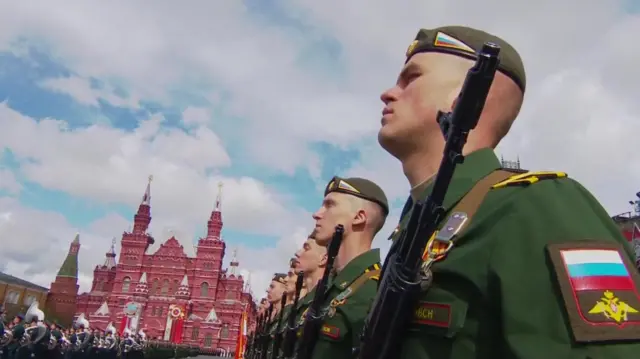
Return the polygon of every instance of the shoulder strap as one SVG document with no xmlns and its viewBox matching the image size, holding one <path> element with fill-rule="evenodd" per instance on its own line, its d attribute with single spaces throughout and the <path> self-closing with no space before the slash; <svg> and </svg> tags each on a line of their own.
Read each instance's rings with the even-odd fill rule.
<svg viewBox="0 0 640 359">
<path fill-rule="evenodd" d="M 464 225 L 459 229 L 458 234 L 470 223 L 472 218 L 478 210 L 484 199 L 493 186 L 513 176 L 514 173 L 501 169 L 498 170 L 494 171 L 477 182 L 474 186 L 457 204 L 451 211 L 451 213 L 456 212 L 463 212 L 467 214 L 467 219 Z"/>
<path fill-rule="evenodd" d="M 368 268 L 355 280 L 342 292 L 337 296 L 330 301 L 330 306 L 335 307 L 342 305 L 346 299 L 353 295 L 357 290 L 369 280 L 379 280 L 380 270 L 380 265 L 377 263 Z"/>
</svg>

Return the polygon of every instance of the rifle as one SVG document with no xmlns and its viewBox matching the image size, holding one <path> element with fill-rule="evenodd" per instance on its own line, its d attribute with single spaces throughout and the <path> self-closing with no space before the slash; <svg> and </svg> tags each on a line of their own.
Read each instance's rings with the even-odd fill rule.
<svg viewBox="0 0 640 359">
<path fill-rule="evenodd" d="M 261 314 L 260 321 L 257 326 L 256 333 L 256 337 L 253 344 L 252 355 L 251 359 L 259 359 L 261 354 L 261 345 L 263 338 L 263 333 L 267 314 L 266 310 Z"/>
<path fill-rule="evenodd" d="M 256 325 L 253 332 L 250 336 L 250 338 L 248 341 L 247 351 L 246 356 L 247 358 L 252 359 L 254 355 L 254 353 L 256 338 L 259 332 L 263 314 L 259 314 L 256 319 Z"/>
<path fill-rule="evenodd" d="M 273 347 L 271 357 L 271 359 L 277 359 L 279 355 L 282 339 L 282 333 L 281 333 L 284 317 L 284 309 L 286 302 L 286 293 L 283 293 L 281 300 L 280 310 L 279 317 L 274 336 Z"/>
<path fill-rule="evenodd" d="M 297 359 L 310 359 L 314 348 L 318 338 L 319 332 L 323 317 L 321 312 L 321 307 L 326 300 L 329 276 L 333 269 L 333 264 L 337 255 L 343 238 L 344 228 L 342 225 L 337 225 L 333 237 L 328 248 L 327 262 L 324 271 L 323 276 L 316 286 L 316 291 L 313 299 L 307 311 L 303 328 L 301 343 L 297 353 Z"/>
<path fill-rule="evenodd" d="M 267 312 L 267 315 L 265 319 L 262 338 L 261 346 L 261 350 L 259 358 L 263 359 L 267 359 L 268 349 L 271 337 L 269 331 L 269 326 L 274 307 L 273 303 L 271 303 Z"/>
<path fill-rule="evenodd" d="M 426 201 L 416 201 L 406 229 L 401 233 L 385 263 L 378 293 L 364 325 L 361 346 L 356 349 L 359 359 L 391 359 L 397 357 L 405 330 L 409 324 L 410 316 L 413 311 L 416 298 L 425 280 L 425 287 L 430 284 L 431 279 L 430 268 L 438 254 L 430 247 L 425 248 L 447 210 L 442 205 L 457 164 L 464 162 L 462 151 L 469 133 L 477 124 L 499 64 L 498 56 L 500 47 L 492 43 L 486 43 L 478 55 L 477 61 L 468 73 L 453 111 L 448 113 L 438 112 L 438 121 L 446 140 L 443 157 L 431 192 Z M 454 242 L 444 241 L 447 246 L 445 253 L 450 249 Z M 423 262 L 423 254 L 426 248 L 428 254 L 427 258 Z"/>
<path fill-rule="evenodd" d="M 297 310 L 298 301 L 299 301 L 304 279 L 304 272 L 300 271 L 298 274 L 296 285 L 294 300 L 292 305 L 292 309 L 289 315 L 288 320 L 287 326 L 284 334 L 283 349 L 283 358 L 287 359 L 292 358 L 294 353 L 296 340 L 297 339 L 296 334 L 297 329 L 295 321 L 296 320 Z"/>
</svg>

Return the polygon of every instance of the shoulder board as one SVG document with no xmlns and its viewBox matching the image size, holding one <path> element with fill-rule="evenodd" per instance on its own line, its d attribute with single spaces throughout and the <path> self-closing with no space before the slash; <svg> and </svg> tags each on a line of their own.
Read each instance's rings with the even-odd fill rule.
<svg viewBox="0 0 640 359">
<path fill-rule="evenodd" d="M 538 182 L 543 180 L 563 178 L 567 178 L 567 173 L 563 172 L 547 171 L 534 171 L 521 174 L 514 175 L 492 186 L 491 188 L 495 189 L 516 186 L 524 187 Z"/>
</svg>

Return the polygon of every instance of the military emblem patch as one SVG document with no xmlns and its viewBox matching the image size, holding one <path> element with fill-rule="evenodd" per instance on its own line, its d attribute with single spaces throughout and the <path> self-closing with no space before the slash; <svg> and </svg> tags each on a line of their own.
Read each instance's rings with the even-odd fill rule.
<svg viewBox="0 0 640 359">
<path fill-rule="evenodd" d="M 469 46 L 463 42 L 453 37 L 442 32 L 438 32 L 435 38 L 433 43 L 435 47 L 441 47 L 453 49 L 462 51 L 466 52 L 475 53 L 475 51 Z"/>
<path fill-rule="evenodd" d="M 338 339 L 339 337 L 340 331 L 338 327 L 333 326 L 325 324 L 326 325 L 323 325 L 321 329 L 321 333 L 333 339 Z"/>
<path fill-rule="evenodd" d="M 549 245 L 547 249 L 553 264 L 568 313 L 570 324 L 576 342 L 596 342 L 640 339 L 640 294 L 638 290 L 640 282 L 640 275 L 620 245 L 614 243 L 600 242 L 575 242 L 571 243 Z"/>
<path fill-rule="evenodd" d="M 413 52 L 419 43 L 419 41 L 418 40 L 414 40 L 408 47 L 405 54 L 407 56 L 405 57 L 410 57 L 413 53 Z"/>
<path fill-rule="evenodd" d="M 412 321 L 416 324 L 424 324 L 447 328 L 450 326 L 451 320 L 451 306 L 448 304 L 429 302 L 419 302 L 415 309 Z"/>
</svg>

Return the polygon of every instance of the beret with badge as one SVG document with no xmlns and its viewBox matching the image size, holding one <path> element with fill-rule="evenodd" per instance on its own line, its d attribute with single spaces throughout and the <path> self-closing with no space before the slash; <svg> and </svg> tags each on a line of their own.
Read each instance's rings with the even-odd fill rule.
<svg viewBox="0 0 640 359">
<path fill-rule="evenodd" d="M 491 42 L 500 46 L 501 50 L 499 54 L 499 58 L 500 62 L 498 70 L 513 80 L 520 88 L 524 93 L 526 86 L 526 76 L 523 62 L 517 51 L 506 41 L 496 36 L 483 31 L 461 26 L 444 26 L 432 29 L 421 29 L 407 50 L 405 63 L 409 61 L 412 56 L 418 53 L 427 52 L 438 52 L 445 53 L 467 58 L 472 60 L 476 60 L 476 53 L 482 49 L 483 45 L 487 42 Z"/>
<path fill-rule="evenodd" d="M 389 212 L 388 200 L 383 190 L 375 183 L 366 179 L 354 177 L 352 178 L 341 178 L 336 176 L 327 184 L 324 194 L 325 196 L 332 192 L 339 192 L 355 196 L 375 203 L 382 207 L 385 217 Z"/>
</svg>

